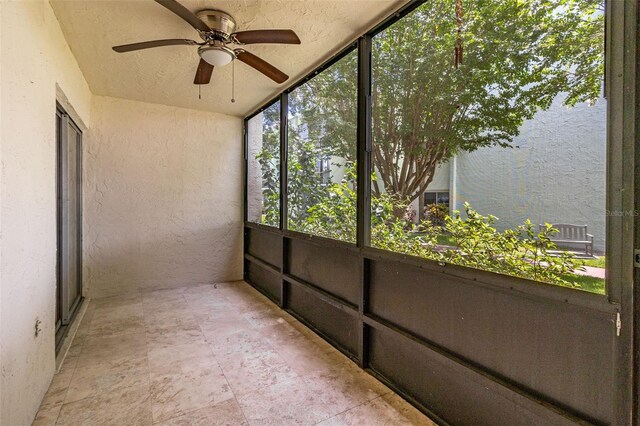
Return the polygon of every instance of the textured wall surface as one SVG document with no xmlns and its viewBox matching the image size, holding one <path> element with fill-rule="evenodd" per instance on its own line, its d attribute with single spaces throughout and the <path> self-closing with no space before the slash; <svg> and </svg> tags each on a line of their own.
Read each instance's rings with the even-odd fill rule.
<svg viewBox="0 0 640 426">
<path fill-rule="evenodd" d="M 604 250 L 606 207 L 606 101 L 600 98 L 594 106 L 582 104 L 572 108 L 563 107 L 557 99 L 549 110 L 541 112 L 522 126 L 520 135 L 514 140 L 512 149 L 496 147 L 480 149 L 474 152 L 460 154 L 457 159 L 455 209 L 464 210 L 463 202 L 467 201 L 483 215 L 493 214 L 499 217 L 499 228 L 513 227 L 529 217 L 536 225 L 543 222 L 585 224 L 594 236 L 596 250 Z"/>
<path fill-rule="evenodd" d="M 84 211 L 85 289 L 92 298 L 145 290 L 240 279 L 242 274 L 242 122 L 240 118 L 219 114 L 96 96 L 92 105 L 92 126 L 85 139 L 85 207 Z"/>
<path fill-rule="evenodd" d="M 428 185 L 427 191 L 445 191 L 449 190 L 450 185 L 451 171 L 451 163 L 452 162 L 448 161 L 441 164 L 436 168 L 432 182 Z"/>
<path fill-rule="evenodd" d="M 2 161 L 0 176 L 0 299 L 1 385 L 0 425 L 19 426 L 31 424 L 42 398 L 48 387 L 55 369 L 54 337 L 55 329 L 54 320 L 56 269 L 55 123 L 55 97 L 63 94 L 75 108 L 74 116 L 89 125 L 91 93 L 67 44 L 49 3 L 45 1 L 2 1 L 0 29 L 1 95 L 0 157 Z M 41 319 L 43 332 L 35 338 L 34 329 L 36 318 Z"/>
</svg>

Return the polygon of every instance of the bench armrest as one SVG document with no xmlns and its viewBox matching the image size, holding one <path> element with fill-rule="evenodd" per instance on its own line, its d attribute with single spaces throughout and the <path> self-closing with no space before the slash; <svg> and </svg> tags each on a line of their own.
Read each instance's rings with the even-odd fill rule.
<svg viewBox="0 0 640 426">
<path fill-rule="evenodd" d="M 594 239 L 594 236 L 591 234 L 587 234 L 589 233 L 586 234 L 587 238 L 591 240 L 592 243 Z"/>
</svg>

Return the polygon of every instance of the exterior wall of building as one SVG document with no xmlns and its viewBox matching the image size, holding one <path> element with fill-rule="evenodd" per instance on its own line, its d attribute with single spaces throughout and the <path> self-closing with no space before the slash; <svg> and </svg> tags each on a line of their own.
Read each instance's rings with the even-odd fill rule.
<svg viewBox="0 0 640 426">
<path fill-rule="evenodd" d="M 449 191 L 451 182 L 451 161 L 446 161 L 438 166 L 435 171 L 433 179 L 427 188 L 426 192 L 433 191 Z M 418 198 L 411 203 L 411 208 L 416 211 L 416 220 L 423 218 L 422 215 L 424 207 L 424 194 L 420 194 Z"/>
<path fill-rule="evenodd" d="M 557 99 L 549 110 L 540 112 L 522 126 L 520 135 L 513 142 L 513 148 L 490 147 L 467 153 L 461 153 L 455 161 L 452 210 L 464 210 L 465 201 L 483 215 L 493 214 L 499 218 L 497 224 L 499 229 L 514 227 L 528 218 L 537 225 L 543 222 L 588 225 L 588 232 L 594 235 L 595 250 L 603 252 L 605 243 L 606 194 L 605 188 L 606 170 L 606 100 L 600 99 L 592 106 L 581 104 L 571 108 L 564 107 Z"/>
<path fill-rule="evenodd" d="M 90 125 L 91 92 L 65 39 L 48 1 L 0 1 L 0 57 L 1 65 L 0 88 L 1 96 L 0 157 L 3 161 L 0 173 L 0 364 L 2 368 L 0 382 L 0 425 L 30 425 L 55 372 L 56 237 L 56 98 L 60 101 L 77 123 L 83 127 Z M 36 336 L 34 332 L 36 319 L 41 321 L 41 332 Z"/>
<path fill-rule="evenodd" d="M 91 297 L 99 297 L 193 284 L 237 280 L 242 278 L 242 118 L 226 115 L 105 97 L 95 96 L 92 106 L 93 123 L 85 139 L 85 244 L 85 287 Z"/>
</svg>

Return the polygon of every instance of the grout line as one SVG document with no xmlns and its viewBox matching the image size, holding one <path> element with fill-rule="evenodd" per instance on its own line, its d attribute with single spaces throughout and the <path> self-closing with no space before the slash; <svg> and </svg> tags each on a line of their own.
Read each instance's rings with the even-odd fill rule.
<svg viewBox="0 0 640 426">
<path fill-rule="evenodd" d="M 241 413 L 247 424 L 247 425 L 251 425 L 251 424 L 242 407 L 234 393 L 234 399 Z"/>
</svg>

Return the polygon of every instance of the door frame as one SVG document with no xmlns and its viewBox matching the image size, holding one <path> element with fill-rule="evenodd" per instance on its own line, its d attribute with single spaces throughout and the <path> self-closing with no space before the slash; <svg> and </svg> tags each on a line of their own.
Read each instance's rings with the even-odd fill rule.
<svg viewBox="0 0 640 426">
<path fill-rule="evenodd" d="M 56 349 L 58 349 L 65 335 L 69 325 L 73 320 L 83 299 L 83 282 L 82 278 L 83 264 L 83 194 L 82 190 L 83 172 L 83 155 L 82 130 L 70 116 L 59 102 L 56 102 L 56 118 L 60 124 L 56 134 L 56 226 L 56 311 L 60 318 L 56 318 Z M 64 185 L 63 174 L 68 166 L 68 159 L 61 149 L 63 141 L 68 142 L 68 129 L 69 125 L 77 132 L 76 145 L 76 180 L 75 184 L 76 196 L 75 208 L 77 212 L 76 225 L 77 229 L 76 240 L 76 258 L 77 272 L 76 281 L 78 289 L 78 296 L 75 301 L 70 301 L 68 291 L 62 288 L 62 274 L 65 267 L 62 263 L 63 243 L 62 233 L 64 226 L 64 197 L 62 185 Z"/>
</svg>

